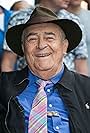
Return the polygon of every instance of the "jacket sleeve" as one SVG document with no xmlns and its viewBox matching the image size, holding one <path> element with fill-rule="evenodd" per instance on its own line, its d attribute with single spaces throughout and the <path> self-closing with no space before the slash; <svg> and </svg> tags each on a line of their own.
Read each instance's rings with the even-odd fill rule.
<svg viewBox="0 0 90 133">
<path fill-rule="evenodd" d="M 5 113 L 3 112 L 5 112 L 3 107 L 1 103 L 0 104 L 0 133 L 5 133 Z"/>
<path fill-rule="evenodd" d="M 0 133 L 6 133 L 5 128 L 5 113 L 6 115 L 5 111 L 6 113 L 5 108 L 2 102 L 1 97 L 0 95 Z M 1 81 L 2 79 L 0 74 L 0 90 L 3 89 L 1 83 Z M 1 93 L 1 90 L 0 92 Z M 2 95 L 3 94 L 1 94 L 1 95 Z"/>
</svg>

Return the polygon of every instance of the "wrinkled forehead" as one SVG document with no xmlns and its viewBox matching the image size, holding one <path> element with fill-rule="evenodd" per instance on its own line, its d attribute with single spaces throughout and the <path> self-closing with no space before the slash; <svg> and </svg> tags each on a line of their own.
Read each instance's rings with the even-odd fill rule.
<svg viewBox="0 0 90 133">
<path fill-rule="evenodd" d="M 29 32 L 40 32 L 51 31 L 56 33 L 57 34 L 63 31 L 60 26 L 56 25 L 58 24 L 52 23 L 50 22 L 49 24 L 48 22 L 46 23 L 34 24 L 29 26 L 24 29 L 23 33 L 27 34 Z"/>
</svg>

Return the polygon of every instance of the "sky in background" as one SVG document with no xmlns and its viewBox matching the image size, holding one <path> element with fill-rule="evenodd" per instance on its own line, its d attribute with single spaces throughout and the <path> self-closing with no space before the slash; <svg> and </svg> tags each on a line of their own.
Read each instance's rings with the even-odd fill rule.
<svg viewBox="0 0 90 133">
<path fill-rule="evenodd" d="M 14 2 L 18 1 L 20 0 L 0 0 L 0 5 L 6 8 L 7 9 L 9 9 L 12 5 Z M 34 0 L 26 0 L 29 4 L 34 5 Z"/>
</svg>

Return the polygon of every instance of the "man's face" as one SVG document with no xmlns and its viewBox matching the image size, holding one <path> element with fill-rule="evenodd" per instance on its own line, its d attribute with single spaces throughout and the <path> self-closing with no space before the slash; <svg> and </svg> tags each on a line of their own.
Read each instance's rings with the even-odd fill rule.
<svg viewBox="0 0 90 133">
<path fill-rule="evenodd" d="M 52 0 L 52 3 L 50 3 L 55 5 L 60 9 L 64 9 L 68 8 L 68 6 L 70 2 L 70 0 Z"/>
<path fill-rule="evenodd" d="M 51 23 L 44 23 L 42 24 L 38 24 L 32 25 L 28 27 L 24 30 L 22 38 L 23 38 L 23 48 L 27 62 L 28 65 L 30 69 L 33 72 L 37 75 L 39 75 L 37 74 L 43 71 L 44 72 L 49 71 L 53 72 L 53 70 L 57 73 L 59 70 L 60 72 L 60 67 L 62 64 L 63 57 L 65 53 L 67 50 L 68 44 L 66 40 L 61 34 L 61 30 L 59 26 L 55 24 Z"/>
<path fill-rule="evenodd" d="M 76 7 L 81 5 L 82 0 L 70 0 L 70 5 L 75 6 Z"/>
</svg>

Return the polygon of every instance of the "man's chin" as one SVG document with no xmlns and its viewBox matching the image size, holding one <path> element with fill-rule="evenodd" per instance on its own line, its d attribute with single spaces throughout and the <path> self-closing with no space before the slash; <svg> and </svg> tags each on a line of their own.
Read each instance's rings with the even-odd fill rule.
<svg viewBox="0 0 90 133">
<path fill-rule="evenodd" d="M 41 65 L 39 66 L 36 65 L 35 68 L 40 71 L 47 71 L 52 69 L 52 66 Z"/>
</svg>

